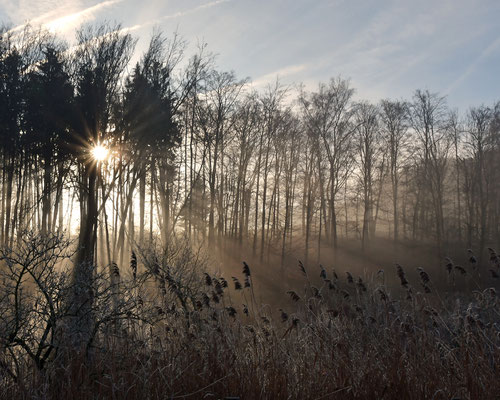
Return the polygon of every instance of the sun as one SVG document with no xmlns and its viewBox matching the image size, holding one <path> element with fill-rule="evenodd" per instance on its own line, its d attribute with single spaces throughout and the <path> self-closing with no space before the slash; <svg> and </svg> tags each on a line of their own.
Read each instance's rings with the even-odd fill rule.
<svg viewBox="0 0 500 400">
<path fill-rule="evenodd" d="M 98 145 L 92 148 L 92 155 L 95 160 L 100 162 L 105 161 L 108 157 L 109 153 L 109 149 L 102 145 Z"/>
</svg>

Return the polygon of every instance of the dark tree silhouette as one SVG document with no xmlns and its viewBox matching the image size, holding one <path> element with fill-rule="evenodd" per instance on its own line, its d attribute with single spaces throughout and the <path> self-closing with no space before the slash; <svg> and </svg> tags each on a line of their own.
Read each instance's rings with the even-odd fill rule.
<svg viewBox="0 0 500 400">
<path fill-rule="evenodd" d="M 78 338 L 77 345 L 86 344 L 91 336 L 93 325 L 91 312 L 92 294 L 86 283 L 91 282 L 96 258 L 98 207 L 98 177 L 101 165 L 92 155 L 92 149 L 106 140 L 110 134 L 109 122 L 113 103 L 116 99 L 119 80 L 122 72 L 128 63 L 132 54 L 134 43 L 130 35 L 120 33 L 120 26 L 101 25 L 98 29 L 91 26 L 85 27 L 78 31 L 78 43 L 74 58 L 76 79 L 76 106 L 79 112 L 73 138 L 74 151 L 79 162 L 80 206 L 80 231 L 74 271 L 75 290 L 74 297 L 75 312 L 74 337 Z"/>
<path fill-rule="evenodd" d="M 33 155 L 41 158 L 43 165 L 42 223 L 41 228 L 42 232 L 52 231 L 61 200 L 62 186 L 67 167 L 63 164 L 68 161 L 67 144 L 72 126 L 74 113 L 73 88 L 66 70 L 67 66 L 61 51 L 53 47 L 47 47 L 44 52 L 46 58 L 32 71 L 28 74 L 25 91 L 25 107 L 23 121 L 23 128 L 26 133 L 26 140 L 31 149 Z M 53 181 L 57 174 L 55 187 L 56 197 L 54 208 L 52 206 Z"/>
</svg>

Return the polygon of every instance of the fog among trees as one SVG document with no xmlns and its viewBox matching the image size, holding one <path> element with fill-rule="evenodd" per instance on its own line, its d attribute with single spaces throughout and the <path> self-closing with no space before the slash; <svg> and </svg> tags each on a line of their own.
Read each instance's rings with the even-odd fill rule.
<svg viewBox="0 0 500 400">
<path fill-rule="evenodd" d="M 482 281 L 499 276 L 495 249 L 500 247 L 500 104 L 472 104 L 468 110 L 453 110 L 442 94 L 418 88 L 406 98 L 384 99 L 375 103 L 360 98 L 348 76 L 336 76 L 311 88 L 283 85 L 279 79 L 259 91 L 235 72 L 220 70 L 209 46 L 202 44 L 193 53 L 181 37 L 155 31 L 144 54 L 135 53 L 136 39 L 119 25 L 82 26 L 71 46 L 51 33 L 29 26 L 16 33 L 5 27 L 0 32 L 0 160 L 2 167 L 0 226 L 2 283 L 0 329 L 0 380 L 16 382 L 17 389 L 5 387 L 3 393 L 21 393 L 20 379 L 31 364 L 43 372 L 48 363 L 61 367 L 75 350 L 93 362 L 101 357 L 95 348 L 123 345 L 125 335 L 152 345 L 164 327 L 190 333 L 205 305 L 226 314 L 228 325 L 237 311 L 274 337 L 262 319 L 276 315 L 292 324 L 277 336 L 290 341 L 297 322 L 283 309 L 266 312 L 257 304 L 262 301 L 285 307 L 277 292 L 310 299 L 311 321 L 317 321 L 324 300 L 324 315 L 341 314 L 350 298 L 368 314 L 373 304 L 362 298 L 368 279 L 374 279 L 372 294 L 387 307 L 389 292 L 382 268 L 394 270 L 394 263 L 420 253 L 409 267 L 423 267 L 441 283 L 455 284 L 453 291 L 463 292 L 499 287 Z M 416 291 L 436 292 L 420 270 L 408 274 L 423 283 L 412 291 L 405 283 L 406 275 L 398 270 L 394 292 L 417 297 Z M 367 398 L 353 380 L 338 378 L 330 392 L 350 386 L 352 398 Z M 219 386 L 216 374 L 201 385 L 218 385 L 220 395 L 243 394 L 233 387 Z M 345 289 L 336 281 L 356 261 L 360 280 L 348 275 Z M 408 322 L 401 306 L 401 316 L 380 308 L 372 316 Z M 309 388 L 307 392 L 289 392 L 290 398 L 316 398 L 325 393 Z M 232 287 L 246 292 L 243 302 L 222 297 Z M 302 271 L 308 282 L 304 297 L 297 288 Z M 462 268 L 476 283 L 458 282 Z M 498 324 L 498 301 L 488 323 Z M 466 398 L 487 392 L 469 387 Z M 326 298 L 332 284 L 339 300 Z M 496 347 L 494 367 L 498 373 L 498 337 Z M 180 394 L 187 396 L 189 386 L 180 386 Z M 255 275 L 264 289 L 254 289 Z"/>
</svg>

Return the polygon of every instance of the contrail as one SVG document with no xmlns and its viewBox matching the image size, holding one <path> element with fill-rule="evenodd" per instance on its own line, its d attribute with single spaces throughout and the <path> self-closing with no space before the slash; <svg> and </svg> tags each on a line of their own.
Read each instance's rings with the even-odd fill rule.
<svg viewBox="0 0 500 400">
<path fill-rule="evenodd" d="M 474 71 L 480 63 L 491 55 L 500 45 L 500 37 L 489 44 L 482 52 L 467 68 L 447 89 L 444 94 L 448 94 L 451 92 L 461 84 L 470 74 L 474 72 Z"/>
<path fill-rule="evenodd" d="M 182 17 L 191 14 L 195 13 L 201 10 L 211 8 L 220 4 L 225 3 L 232 1 L 233 0 L 217 0 L 195 7 L 191 9 L 177 12 L 173 14 L 163 16 L 157 19 L 146 22 L 142 24 L 138 24 L 124 29 L 123 30 L 128 32 L 133 31 L 149 26 L 154 25 L 166 20 Z"/>
<path fill-rule="evenodd" d="M 55 30 L 59 27 L 63 27 L 70 23 L 75 22 L 92 15 L 102 9 L 123 2 L 123 0 L 107 0 L 87 8 L 55 19 L 50 19 L 58 11 L 51 11 L 31 20 L 17 26 L 9 30 L 8 33 L 15 33 L 21 30 L 29 24 L 37 24 L 39 23 L 48 29 Z"/>
<path fill-rule="evenodd" d="M 85 9 L 62 17 L 51 21 L 44 24 L 48 29 L 52 30 L 56 30 L 59 28 L 63 28 L 68 25 L 72 23 L 74 24 L 79 21 L 86 18 L 103 9 L 122 2 L 124 0 L 108 0 Z"/>
</svg>

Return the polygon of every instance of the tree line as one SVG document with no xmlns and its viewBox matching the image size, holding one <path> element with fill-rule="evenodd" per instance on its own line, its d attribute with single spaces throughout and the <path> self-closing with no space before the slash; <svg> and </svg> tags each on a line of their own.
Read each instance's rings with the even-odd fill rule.
<svg viewBox="0 0 500 400">
<path fill-rule="evenodd" d="M 180 37 L 154 33 L 145 52 L 132 64 L 136 40 L 120 26 L 106 25 L 81 27 L 71 47 L 56 36 L 28 26 L 20 33 L 3 28 L 0 37 L 0 148 L 2 168 L 2 192 L 0 216 L 0 242 L 13 248 L 25 231 L 65 232 L 78 238 L 74 279 L 87 280 L 91 271 L 85 265 L 121 266 L 130 250 L 156 240 L 166 245 L 174 235 L 211 245 L 242 243 L 263 259 L 271 251 L 282 256 L 299 251 L 306 258 L 326 247 L 337 248 L 342 239 L 358 240 L 363 249 L 369 248 L 375 237 L 386 237 L 397 243 L 412 241 L 434 244 L 440 255 L 451 245 L 464 245 L 483 257 L 486 247 L 500 244 L 499 148 L 500 144 L 500 104 L 474 106 L 461 115 L 447 106 L 446 98 L 426 90 L 416 90 L 410 99 L 385 99 L 376 104 L 356 99 L 350 80 L 338 76 L 311 89 L 288 87 L 277 82 L 256 92 L 247 79 L 239 79 L 234 72 L 221 71 L 204 44 L 190 57 L 185 56 L 187 45 Z M 97 146 L 105 146 L 110 155 L 99 161 L 92 151 Z"/>
</svg>

